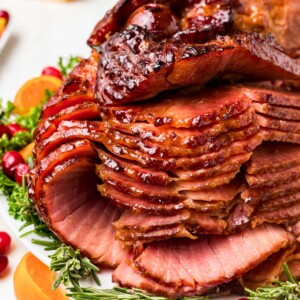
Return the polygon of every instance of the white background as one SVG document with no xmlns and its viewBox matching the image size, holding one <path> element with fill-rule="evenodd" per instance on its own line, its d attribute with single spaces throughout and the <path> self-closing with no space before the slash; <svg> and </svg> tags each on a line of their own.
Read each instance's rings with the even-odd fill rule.
<svg viewBox="0 0 300 300">
<path fill-rule="evenodd" d="M 4 9 L 9 11 L 12 17 L 11 24 L 11 36 L 5 49 L 0 55 L 0 98 L 13 100 L 18 88 L 27 80 L 34 77 L 39 76 L 43 67 L 49 65 L 56 65 L 59 56 L 67 57 L 72 54 L 75 55 L 88 56 L 90 51 L 85 42 L 97 22 L 109 8 L 113 6 L 116 0 L 79 0 L 71 2 L 54 2 L 43 0 L 0 0 L 0 9 Z M 13 287 L 13 283 L 12 279 L 15 268 L 26 250 L 14 235 L 10 231 L 13 240 L 12 247 L 9 254 L 10 267 L 4 276 L 0 276 L 0 300 L 14 300 Z M 0 218 L 0 231 L 9 231 L 3 220 Z"/>
</svg>

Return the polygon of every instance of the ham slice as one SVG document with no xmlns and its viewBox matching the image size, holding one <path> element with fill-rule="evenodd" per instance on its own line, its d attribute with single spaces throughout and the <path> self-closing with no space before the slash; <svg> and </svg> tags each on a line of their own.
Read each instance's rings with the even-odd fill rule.
<svg viewBox="0 0 300 300">
<path fill-rule="evenodd" d="M 278 209 L 289 206 L 294 203 L 298 201 L 300 201 L 300 191 L 295 191 L 297 192 L 288 195 L 284 195 L 284 196 L 273 199 L 268 200 L 261 202 L 258 208 L 259 211 L 270 211 Z"/>
<path fill-rule="evenodd" d="M 231 171 L 239 170 L 242 165 L 243 164 L 248 161 L 251 156 L 252 152 L 248 153 L 245 153 L 241 154 L 233 155 L 224 161 L 214 166 L 205 168 L 200 168 L 195 170 L 191 170 L 177 169 L 171 171 L 171 173 L 175 175 L 177 178 L 177 180 L 191 180 L 195 179 L 212 177 L 218 175 L 216 174 L 224 173 L 233 172 Z"/>
<path fill-rule="evenodd" d="M 278 252 L 280 249 L 288 247 L 293 241 L 292 236 L 283 229 L 277 226 L 271 225 L 261 225 L 255 229 L 224 237 L 211 236 L 194 241 L 184 239 L 180 241 L 167 241 L 152 243 L 146 246 L 142 253 L 135 258 L 130 273 L 121 273 L 129 267 L 124 268 L 124 263 L 117 268 L 113 275 L 113 280 L 124 286 L 131 286 L 145 289 L 150 292 L 157 292 L 158 288 L 160 293 L 166 294 L 164 289 L 160 286 L 171 287 L 167 289 L 167 296 L 185 296 L 197 294 L 202 294 L 206 291 L 222 283 L 228 282 L 236 276 L 240 276 L 261 263 L 272 254 Z M 159 288 L 152 284 L 152 282 L 160 282 Z M 131 275 L 138 277 L 134 281 L 129 279 Z M 234 256 L 234 260 L 227 259 Z M 164 257 L 168 257 L 167 262 Z M 147 284 L 149 278 L 150 284 Z M 139 273 L 136 271 L 137 266 Z"/>
<path fill-rule="evenodd" d="M 259 88 L 255 87 L 248 87 L 244 89 L 244 91 L 249 97 L 252 97 L 253 101 L 261 103 L 267 103 L 273 105 L 283 106 L 287 108 L 300 108 L 300 97 L 299 92 L 272 89 L 260 87 Z"/>
<path fill-rule="evenodd" d="M 270 129 L 274 129 L 279 131 L 283 131 L 289 133 L 298 133 L 299 135 L 300 129 L 300 122 L 297 121 L 283 120 L 278 119 L 261 115 L 257 114 L 257 116 L 256 120 L 257 124 L 264 128 Z"/>
<path fill-rule="evenodd" d="M 176 146 L 171 147 L 158 144 L 151 142 L 152 141 L 143 140 L 138 137 L 134 137 L 118 132 L 112 131 L 106 132 L 108 135 L 114 142 L 124 146 L 136 149 L 152 156 L 165 157 L 193 157 L 201 155 L 206 153 L 218 151 L 222 148 L 236 141 L 241 141 L 246 139 L 258 133 L 259 129 L 258 125 L 250 125 L 247 127 L 239 128 L 238 130 L 230 131 L 213 138 L 205 144 L 192 149 L 186 149 L 182 147 Z"/>
<path fill-rule="evenodd" d="M 171 202 L 175 203 L 179 202 L 182 198 L 179 193 L 174 184 L 166 185 L 152 185 L 140 182 L 137 181 L 119 173 L 115 172 L 108 168 L 104 165 L 97 166 L 97 175 L 101 178 L 103 182 L 111 186 L 117 190 L 125 194 L 131 195 L 133 197 L 141 198 L 148 201 L 153 202 L 166 203 Z"/>
<path fill-rule="evenodd" d="M 77 139 L 88 139 L 93 141 L 100 142 L 103 140 L 103 126 L 102 122 L 92 121 L 63 121 L 58 124 L 57 128 L 53 134 L 49 137 L 37 143 L 35 153 L 35 157 L 37 162 L 48 154 L 49 152 L 63 143 Z"/>
<path fill-rule="evenodd" d="M 267 128 L 262 127 L 261 130 L 264 142 L 265 141 L 278 141 L 282 142 L 295 143 L 300 144 L 300 135 L 299 133 L 289 132 L 273 129 Z"/>
<path fill-rule="evenodd" d="M 201 189 L 210 189 L 227 184 L 234 178 L 239 171 L 239 169 L 234 171 L 217 175 L 217 176 L 205 179 L 198 179 L 186 181 L 177 181 L 175 187 L 177 191 L 197 191 Z"/>
<path fill-rule="evenodd" d="M 153 184 L 166 185 L 174 181 L 179 181 L 213 177 L 218 174 L 227 173 L 233 171 L 239 170 L 242 164 L 249 160 L 251 153 L 240 154 L 231 157 L 223 163 L 221 163 L 213 167 L 209 168 L 203 168 L 196 170 L 190 170 L 176 169 L 169 173 L 157 170 L 142 167 L 141 165 L 135 162 L 120 158 L 106 151 L 102 148 L 97 147 L 97 150 L 100 158 L 103 164 L 107 167 L 118 173 L 123 174 L 135 180 L 141 181 L 147 184 Z"/>
<path fill-rule="evenodd" d="M 123 213 L 119 220 L 117 220 L 114 224 L 117 230 L 128 229 L 139 230 L 145 232 L 149 231 L 149 229 L 157 229 L 174 225 L 181 224 L 190 218 L 190 214 L 187 210 L 183 210 L 174 215 L 164 216 L 147 215 L 145 214 L 134 215 L 127 211 Z"/>
<path fill-rule="evenodd" d="M 98 196 L 98 197 L 86 202 L 71 214 L 67 215 L 63 221 L 57 222 L 52 225 L 53 230 L 57 232 L 62 240 L 67 241 L 67 243 L 78 249 L 90 257 L 94 263 L 101 265 L 105 265 L 110 267 L 114 267 L 121 263 L 126 256 L 126 251 L 122 248 L 121 243 L 115 240 L 115 230 L 111 224 L 115 220 L 119 217 L 119 211 L 108 203 L 106 200 Z"/>
<path fill-rule="evenodd" d="M 76 151 L 77 157 L 88 157 L 92 160 L 93 158 L 96 162 L 97 154 L 93 146 L 88 140 L 77 140 L 72 142 L 64 144 L 57 148 L 42 159 L 40 163 L 34 170 L 31 174 L 31 192 L 35 192 L 30 196 L 34 197 L 36 205 L 43 207 L 43 187 L 48 177 L 51 176 L 51 172 L 54 172 L 55 168 L 59 168 L 60 166 L 74 157 L 74 151 Z M 56 220 L 61 218 L 60 209 L 57 212 L 53 212 L 52 217 L 55 221 Z M 41 212 L 46 219 L 47 217 L 43 208 Z"/>
<path fill-rule="evenodd" d="M 225 121 L 234 116 L 239 114 L 248 109 L 252 100 L 237 88 L 233 87 L 222 88 L 208 90 L 190 95 L 176 95 L 166 96 L 150 102 L 139 105 L 108 107 L 103 109 L 103 117 L 106 121 L 112 118 L 124 123 L 147 122 L 156 126 L 170 126 L 176 128 L 199 128 L 218 121 Z"/>
<path fill-rule="evenodd" d="M 279 227 L 271 225 L 263 225 L 253 230 L 248 230 L 242 233 L 232 235 L 225 237 L 213 236 L 194 241 L 185 240 L 181 243 L 177 241 L 168 241 L 160 243 L 153 243 L 147 246 L 140 256 L 135 259 L 135 263 L 139 270 L 150 277 L 157 279 L 166 284 L 176 286 L 187 285 L 201 291 L 202 286 L 198 283 L 203 283 L 211 285 L 216 284 L 216 282 L 229 281 L 234 275 L 237 276 L 249 269 L 261 262 L 271 254 L 287 246 L 292 238 L 288 233 Z M 176 267 L 180 267 L 181 264 L 184 272 L 188 272 L 194 280 L 189 282 L 185 282 L 189 277 L 182 278 Z M 169 264 L 161 264 L 159 259 L 164 259 L 165 255 L 169 258 Z M 246 246 L 252 245 L 252 252 Z M 235 257 L 235 260 L 228 260 L 229 257 Z M 177 261 L 176 265 L 170 262 Z M 155 268 L 158 264 L 161 268 Z M 243 255 L 244 251 L 248 255 Z M 195 256 L 191 257 L 192 252 Z M 217 277 L 215 273 L 220 274 Z"/>
<path fill-rule="evenodd" d="M 247 202 L 253 203 L 257 203 L 257 201 L 264 201 L 272 199 L 274 199 L 292 194 L 300 190 L 300 180 L 298 177 L 298 179 L 291 182 L 285 183 L 281 185 L 277 186 L 259 188 L 255 189 L 247 189 L 243 191 L 241 195 L 243 199 Z"/>
<path fill-rule="evenodd" d="M 93 94 L 79 91 L 80 92 L 75 92 L 68 95 L 64 94 L 60 96 L 53 96 L 50 101 L 45 104 L 43 108 L 42 114 L 43 118 L 51 117 L 52 116 L 56 114 L 60 113 L 60 111 L 65 109 L 71 106 L 82 104 L 86 102 L 95 102 L 95 99 Z"/>
<path fill-rule="evenodd" d="M 97 150 L 102 164 L 116 172 L 123 174 L 127 176 L 136 180 L 141 181 L 147 184 L 156 184 L 165 185 L 173 181 L 173 180 L 167 173 L 162 171 L 144 168 L 137 163 L 124 159 L 118 158 L 117 156 L 113 155 L 107 151 L 102 148 L 98 147 Z"/>
<path fill-rule="evenodd" d="M 76 248 L 81 249 L 82 253 L 89 256 L 95 263 L 103 265 L 114 266 L 118 265 L 127 254 L 126 253 L 119 242 L 115 241 L 115 230 L 111 223 L 118 219 L 120 215 L 120 211 L 112 206 L 109 202 L 100 196 L 97 190 L 97 177 L 95 173 L 95 161 L 90 158 L 75 156 L 79 148 L 72 149 L 73 157 L 56 166 L 52 166 L 52 172 L 44 177 L 42 197 L 38 209 L 44 217 L 50 229 L 64 242 Z M 38 198 L 41 196 L 35 194 L 36 190 L 30 192 Z"/>
<path fill-rule="evenodd" d="M 295 221 L 299 220 L 300 214 L 300 201 L 297 202 L 288 207 L 277 208 L 276 210 L 268 211 L 263 211 L 255 213 L 252 217 L 252 222 L 253 226 L 256 226 L 257 224 L 261 224 L 265 222 L 269 222 L 281 224 L 282 223 L 294 220 Z"/>
<path fill-rule="evenodd" d="M 250 125 L 254 119 L 255 115 L 252 109 L 248 109 L 248 110 L 236 116 L 230 118 L 224 121 L 219 121 L 207 126 L 201 128 L 193 129 L 175 128 L 168 126 L 160 127 L 155 127 L 154 125 L 140 122 L 126 124 L 113 120 L 105 123 L 108 128 L 136 136 L 140 137 L 144 141 L 161 144 L 170 147 L 176 146 L 189 149 L 193 149 L 205 144 L 216 139 L 220 134 L 228 132 L 228 131 L 238 129 Z"/>
<path fill-rule="evenodd" d="M 280 171 L 300 164 L 300 146 L 292 144 L 287 143 L 269 142 L 264 142 L 258 147 L 254 150 L 252 155 L 250 159 L 247 163 L 247 173 L 253 175 Z"/>
<path fill-rule="evenodd" d="M 175 215 L 167 216 L 159 216 L 144 214 L 138 216 L 132 215 L 124 220 L 121 216 L 123 228 L 119 223 L 114 223 L 118 226 L 116 237 L 124 244 L 130 246 L 135 243 L 149 243 L 154 241 L 178 238 L 183 238 L 196 239 L 197 235 L 210 234 L 227 234 L 226 230 L 227 222 L 221 219 L 211 217 L 205 214 L 197 213 L 193 212 L 193 213 L 183 215 L 183 213 L 187 213 L 187 211 L 183 211 Z M 167 219 L 163 221 L 164 217 Z"/>
<path fill-rule="evenodd" d="M 258 188 L 268 186 L 273 186 L 283 184 L 298 179 L 300 176 L 300 166 L 296 166 L 280 171 L 267 173 L 254 175 L 246 174 L 245 175 L 248 185 L 252 188 Z"/>
<path fill-rule="evenodd" d="M 85 103 L 72 106 L 62 110 L 57 114 L 53 116 L 47 118 L 40 121 L 35 131 L 35 140 L 40 141 L 52 135 L 55 131 L 58 125 L 61 121 L 84 120 L 100 120 L 99 107 L 96 103 L 89 102 L 85 102 Z"/>
<path fill-rule="evenodd" d="M 180 167 L 184 169 L 190 169 L 195 170 L 200 168 L 211 167 L 216 165 L 224 161 L 230 157 L 234 155 L 248 153 L 254 149 L 262 142 L 261 135 L 257 134 L 244 141 L 238 141 L 220 149 L 220 151 L 214 152 L 197 157 L 193 157 L 185 158 L 185 157 L 174 159 L 176 158 L 163 159 L 147 155 L 137 150 L 132 149 L 112 143 L 110 140 L 106 140 L 103 142 L 105 146 L 110 152 L 119 157 L 129 160 L 136 161 L 144 167 L 151 168 L 168 171 L 176 169 Z"/>
<path fill-rule="evenodd" d="M 257 112 L 265 115 L 283 120 L 288 120 L 299 121 L 300 119 L 300 109 L 298 108 L 287 107 L 264 103 L 253 102 L 251 105 L 255 110 Z"/>
<path fill-rule="evenodd" d="M 43 107 L 41 115 L 43 119 L 54 115 L 60 112 L 61 110 L 74 105 L 86 102 L 95 102 L 94 95 L 94 90 L 96 78 L 97 67 L 97 63 L 99 58 L 98 54 L 93 54 L 90 58 L 82 60 L 70 73 L 64 81 L 63 84 L 59 90 Z"/>
<path fill-rule="evenodd" d="M 178 225 L 163 227 L 165 228 L 155 229 L 145 232 L 144 231 L 129 229 L 131 230 L 122 230 L 117 232 L 116 237 L 125 247 L 132 247 L 133 244 L 137 245 L 138 244 L 144 244 L 149 243 L 153 241 L 157 241 L 170 239 L 177 238 L 184 238 L 195 239 L 196 237 L 191 234 L 185 227 L 184 225 L 176 224 Z"/>
<path fill-rule="evenodd" d="M 226 219 L 236 197 L 242 190 L 243 183 L 240 178 L 235 178 L 230 184 L 209 190 L 200 190 L 196 192 L 186 192 L 187 200 L 181 200 L 182 206 L 186 210 L 177 210 L 173 204 L 173 210 L 168 211 L 169 215 L 165 215 L 162 210 L 160 212 L 154 210 L 159 207 L 154 203 L 153 212 L 149 209 L 140 208 L 142 199 L 147 201 L 147 197 L 143 197 L 127 200 L 127 208 L 135 209 L 136 214 L 133 214 L 127 210 L 115 224 L 117 231 L 117 238 L 127 245 L 129 245 L 137 241 L 142 243 L 174 237 L 186 237 L 193 238 L 197 235 L 210 234 L 229 234 Z M 166 204 L 164 211 L 171 207 L 169 203 L 164 203 L 160 201 L 161 207 Z M 235 212 L 231 219 L 237 223 L 236 218 L 240 218 L 240 213 L 238 217 Z M 234 223 L 229 231 L 236 232 Z M 104 195 L 108 191 L 104 189 Z M 102 185 L 99 190 L 103 189 Z"/>
<path fill-rule="evenodd" d="M 127 288 L 137 287 L 141 289 L 146 290 L 154 294 L 166 295 L 171 296 L 178 296 L 178 295 L 174 288 L 161 284 L 157 280 L 153 280 L 145 277 L 140 274 L 129 260 L 123 260 L 121 264 L 117 267 L 112 276 L 113 281 L 123 287 L 129 287 Z"/>
<path fill-rule="evenodd" d="M 244 184 L 242 179 L 238 176 L 228 184 L 219 186 L 215 188 L 195 191 L 186 191 L 185 193 L 188 198 L 195 200 L 208 201 L 208 202 L 213 201 L 229 201 L 235 198 L 244 188 Z"/>
<path fill-rule="evenodd" d="M 134 213 L 138 214 L 142 212 L 150 212 L 153 214 L 161 215 L 162 214 L 174 214 L 174 212 L 182 210 L 185 206 L 181 203 L 167 203 L 151 202 L 141 198 L 132 197 L 129 195 L 124 194 L 118 191 L 111 186 L 107 184 L 103 184 L 98 186 L 98 188 L 102 196 L 107 198 L 115 205 L 121 208 L 129 209 Z"/>
</svg>

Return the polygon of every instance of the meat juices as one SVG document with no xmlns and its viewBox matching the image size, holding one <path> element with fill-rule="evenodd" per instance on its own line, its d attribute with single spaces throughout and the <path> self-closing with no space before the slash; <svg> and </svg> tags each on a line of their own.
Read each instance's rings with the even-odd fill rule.
<svg viewBox="0 0 300 300">
<path fill-rule="evenodd" d="M 279 15 L 273 15 L 274 9 L 257 0 L 250 8 L 245 1 L 207 0 L 177 1 L 122 0 L 97 24 L 88 42 L 93 49 L 90 57 L 81 61 L 65 79 L 60 89 L 43 108 L 40 122 L 35 133 L 35 167 L 31 174 L 30 195 L 35 202 L 39 214 L 60 240 L 79 249 L 95 263 L 115 268 L 113 281 L 124 287 L 143 289 L 150 293 L 174 297 L 200 295 L 220 287 L 230 289 L 238 283 L 242 287 L 255 287 L 267 284 L 281 275 L 282 261 L 287 261 L 295 270 L 299 262 L 297 248 L 299 237 L 298 222 L 300 215 L 300 96 L 299 92 L 300 64 L 296 56 L 300 46 L 297 38 L 287 42 L 295 27 L 279 36 L 276 20 L 297 24 L 295 15 L 291 9 L 300 9 L 300 4 L 290 0 L 279 6 Z M 257 10 L 258 24 L 251 23 L 253 9 Z"/>
</svg>

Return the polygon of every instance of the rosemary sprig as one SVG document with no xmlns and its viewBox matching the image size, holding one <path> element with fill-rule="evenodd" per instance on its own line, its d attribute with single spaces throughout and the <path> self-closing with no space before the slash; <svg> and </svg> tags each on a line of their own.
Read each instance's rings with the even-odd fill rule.
<svg viewBox="0 0 300 300">
<path fill-rule="evenodd" d="M 75 251 L 71 246 L 61 245 L 55 252 L 55 253 L 49 256 L 51 259 L 50 269 L 54 271 L 59 272 L 53 284 L 53 289 L 56 289 L 59 285 L 61 283 L 68 287 L 71 284 L 77 292 L 82 292 L 82 288 L 80 287 L 79 280 L 83 278 L 88 278 L 93 277 L 94 281 L 100 286 L 100 282 L 96 272 L 99 272 L 99 268 L 92 264 L 88 258 L 82 257 L 79 250 Z"/>
<path fill-rule="evenodd" d="M 267 299 L 274 300 L 300 300 L 300 282 L 297 282 L 295 278 L 292 275 L 287 264 L 285 262 L 282 267 L 287 278 L 287 281 L 280 281 L 278 280 L 274 281 L 272 286 L 264 287 L 259 287 L 254 291 L 249 289 L 245 289 L 249 294 L 248 299 L 253 300 L 269 300 Z"/>
<path fill-rule="evenodd" d="M 58 61 L 58 65 L 60 69 L 63 76 L 63 77 L 67 76 L 68 73 L 78 64 L 79 60 L 77 56 L 71 56 L 67 59 L 60 57 Z"/>
<path fill-rule="evenodd" d="M 111 289 L 102 289 L 86 288 L 82 288 L 82 291 L 77 291 L 72 287 L 67 295 L 77 300 L 117 300 L 168 300 L 169 298 L 147 294 L 143 290 L 132 288 L 134 289 L 129 289 L 117 287 Z M 204 300 L 209 298 L 203 296 L 197 296 L 193 297 L 177 298 L 177 300 Z"/>
</svg>

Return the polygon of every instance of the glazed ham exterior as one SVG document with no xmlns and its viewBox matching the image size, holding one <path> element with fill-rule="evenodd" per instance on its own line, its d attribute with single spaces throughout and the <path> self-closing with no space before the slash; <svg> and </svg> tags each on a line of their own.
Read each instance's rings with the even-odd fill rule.
<svg viewBox="0 0 300 300">
<path fill-rule="evenodd" d="M 297 53 L 300 43 L 298 36 L 299 21 L 297 17 L 299 12 L 299 4 L 297 0 L 272 0 L 267 2 L 260 0 L 252 1 L 250 6 L 249 1 L 242 0 L 236 1 L 224 0 L 216 1 L 198 0 L 200 1 L 161 0 L 157 1 L 147 0 L 131 1 L 133 0 L 125 0 L 119 2 L 96 26 L 88 42 L 92 47 L 97 47 L 107 39 L 108 34 L 114 33 L 121 30 L 125 26 L 129 24 L 136 24 L 142 26 L 146 26 L 155 34 L 163 32 L 165 36 L 175 31 L 192 29 L 200 30 L 210 30 L 214 33 L 223 34 L 229 34 L 233 29 L 248 32 L 259 32 L 265 35 L 272 33 L 276 39 L 277 42 L 290 51 Z M 159 22 L 158 29 L 155 25 Z"/>
<path fill-rule="evenodd" d="M 200 295 L 224 286 L 231 288 L 237 281 L 241 287 L 253 287 L 270 283 L 273 278 L 281 276 L 280 267 L 283 261 L 289 261 L 292 268 L 296 269 L 299 263 L 298 250 L 299 232 L 297 224 L 300 216 L 300 98 L 299 94 L 300 64 L 296 56 L 298 39 L 286 41 L 293 29 L 287 30 L 279 37 L 276 20 L 296 19 L 290 8 L 299 6 L 291 0 L 279 5 L 281 13 L 276 17 L 272 8 L 257 0 L 251 7 L 244 1 L 121 0 L 98 24 L 89 40 L 93 49 L 90 58 L 82 60 L 65 79 L 61 87 L 48 103 L 44 105 L 40 122 L 35 133 L 35 167 L 31 173 L 30 194 L 41 217 L 60 240 L 78 249 L 95 263 L 115 268 L 112 279 L 121 286 L 140 288 L 152 293 L 173 297 Z M 247 17 L 257 10 L 259 29 Z M 273 33 L 280 46 L 267 34 Z M 273 78 L 282 80 L 280 84 L 272 83 Z M 270 24 L 263 19 L 270 14 Z"/>
<path fill-rule="evenodd" d="M 265 40 L 255 34 L 239 35 L 232 38 L 224 37 L 205 43 L 185 43 L 179 37 L 167 42 L 158 43 L 153 41 L 151 36 L 143 28 L 136 26 L 131 26 L 123 32 L 111 36 L 103 46 L 102 66 L 98 69 L 97 91 L 96 95 L 100 103 L 107 105 L 118 105 L 124 103 L 129 103 L 151 98 L 163 91 L 185 86 L 202 85 L 216 77 L 225 74 L 241 77 L 260 79 L 296 79 L 300 74 L 300 64 L 298 59 L 290 57 L 272 46 Z"/>
</svg>

